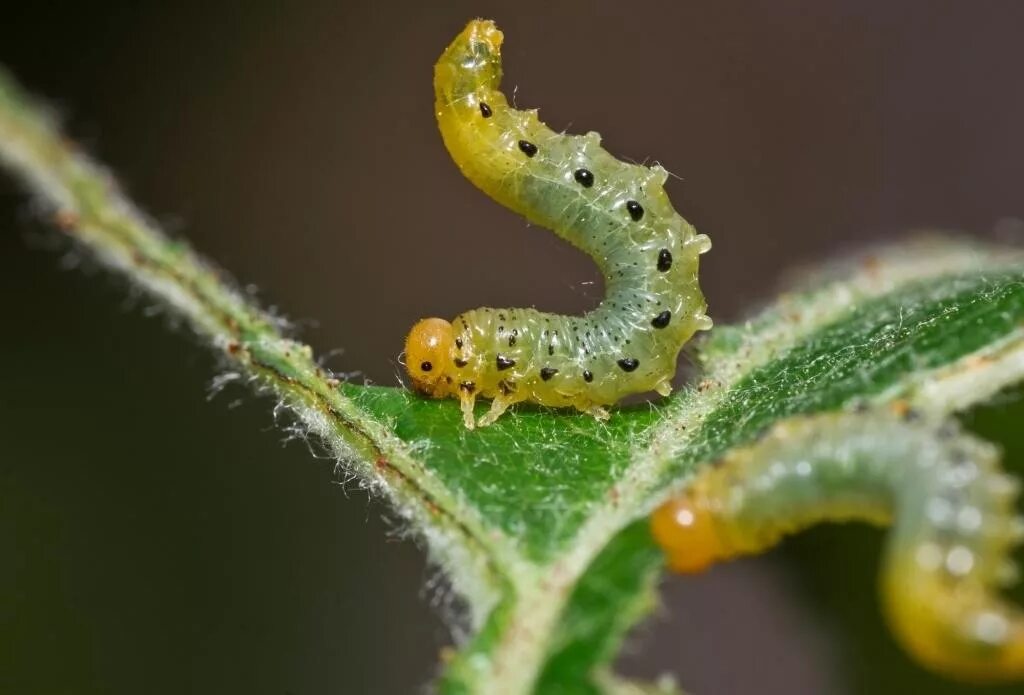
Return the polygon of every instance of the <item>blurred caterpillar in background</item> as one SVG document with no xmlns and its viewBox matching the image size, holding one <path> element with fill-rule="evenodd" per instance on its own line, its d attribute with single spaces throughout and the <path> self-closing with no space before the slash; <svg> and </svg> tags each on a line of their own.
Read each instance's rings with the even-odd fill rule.
<svg viewBox="0 0 1024 695">
<path fill-rule="evenodd" d="M 1022 520 L 1013 513 L 1018 482 L 1000 471 L 995 447 L 959 431 L 955 424 L 900 420 L 886 411 L 880 414 L 830 414 L 793 418 L 778 425 L 757 444 L 730 452 L 723 460 L 700 471 L 682 494 L 663 505 L 652 517 L 652 531 L 674 570 L 694 573 L 721 559 L 765 551 L 786 535 L 823 521 L 861 520 L 880 525 L 892 524 L 880 584 L 889 624 L 906 648 L 927 666 L 946 675 L 985 683 L 1024 678 L 1024 612 L 999 597 L 997 587 L 1014 580 L 1015 570 L 1008 556 L 1022 535 Z"/>
<path fill-rule="evenodd" d="M 515 111 L 500 91 L 502 34 L 491 21 L 473 20 L 446 50 L 435 67 L 436 115 L 446 147 L 465 176 L 493 199 L 554 232 L 595 259 L 604 277 L 607 295 L 597 308 L 581 317 L 550 314 L 531 309 L 474 309 L 449 322 L 435 317 L 414 324 L 405 342 L 406 368 L 415 389 L 432 398 L 459 397 L 466 427 L 474 428 L 473 406 L 478 396 L 493 399 L 489 412 L 478 421 L 481 426 L 494 422 L 510 405 L 524 400 L 551 406 L 570 406 L 605 420 L 609 413 L 603 408 L 630 394 L 652 390 L 668 396 L 680 349 L 696 331 L 712 327 L 697 279 L 698 255 L 710 249 L 710 242 L 673 210 L 663 187 L 668 174 L 661 166 L 647 167 L 617 161 L 601 147 L 597 132 L 579 136 L 556 133 L 539 121 L 536 111 Z"/>
</svg>

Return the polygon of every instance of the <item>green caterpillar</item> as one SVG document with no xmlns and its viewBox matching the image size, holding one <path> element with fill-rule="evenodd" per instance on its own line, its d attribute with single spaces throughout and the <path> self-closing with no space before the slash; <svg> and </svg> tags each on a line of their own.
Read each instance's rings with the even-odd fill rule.
<svg viewBox="0 0 1024 695">
<path fill-rule="evenodd" d="M 510 405 L 522 401 L 578 409 L 603 420 L 609 416 L 604 407 L 634 393 L 653 391 L 669 395 L 680 349 L 697 331 L 712 327 L 698 282 L 698 256 L 710 249 L 709 237 L 697 233 L 672 207 L 663 187 L 668 174 L 661 166 L 647 167 L 619 162 L 601 147 L 598 133 L 576 136 L 556 133 L 540 122 L 535 111 L 514 110 L 500 91 L 502 34 L 491 21 L 472 21 L 443 54 L 435 68 L 436 115 L 446 147 L 465 176 L 493 199 L 554 232 L 595 259 L 604 277 L 607 295 L 597 308 L 581 317 L 557 315 L 530 309 L 476 309 L 457 316 L 451 323 L 439 318 L 423 319 L 411 329 L 405 344 L 406 368 L 415 389 L 433 398 L 459 397 L 466 427 L 474 428 L 473 406 L 478 396 L 492 399 L 490 410 L 477 424 L 493 423 Z"/>
<path fill-rule="evenodd" d="M 839 413 L 794 418 L 775 427 L 757 444 L 731 452 L 725 459 L 703 469 L 679 496 L 664 504 L 652 517 L 652 531 L 676 572 L 693 572 L 734 556 L 763 552 L 784 537 L 822 521 L 859 520 L 892 527 L 880 584 L 890 626 L 906 648 L 932 669 L 965 680 L 989 682 L 1024 679 L 1024 612 L 999 597 L 997 589 L 1016 575 L 1008 555 L 1024 533 L 1021 519 L 1013 512 L 1018 483 L 1000 471 L 998 452 L 993 446 L 959 431 L 955 424 L 901 419 L 888 412 L 859 415 Z"/>
</svg>

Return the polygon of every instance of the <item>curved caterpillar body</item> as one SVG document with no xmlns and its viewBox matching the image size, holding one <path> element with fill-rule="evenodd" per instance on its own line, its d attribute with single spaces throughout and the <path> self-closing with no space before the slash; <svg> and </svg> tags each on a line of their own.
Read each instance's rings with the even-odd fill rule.
<svg viewBox="0 0 1024 695">
<path fill-rule="evenodd" d="M 530 401 L 549 406 L 570 406 L 606 419 L 604 407 L 629 394 L 654 390 L 667 396 L 681 346 L 697 331 L 711 327 L 697 279 L 698 255 L 710 249 L 710 242 L 674 211 L 664 190 L 665 169 L 622 163 L 601 148 L 598 133 L 576 136 L 556 133 L 540 122 L 535 111 L 512 110 L 500 90 L 502 33 L 489 21 L 472 21 L 443 54 L 435 68 L 436 114 L 445 145 L 464 175 L 492 198 L 562 237 L 594 258 L 604 277 L 607 295 L 598 308 L 580 318 L 524 309 L 475 309 L 448 321 L 427 318 L 414 326 L 406 340 L 406 367 L 416 390 L 436 398 L 459 397 L 467 427 L 474 427 L 473 406 L 477 395 L 493 399 L 490 411 L 478 423 L 490 424 L 515 402 Z"/>
<path fill-rule="evenodd" d="M 821 521 L 862 520 L 881 525 L 892 523 L 881 582 L 884 604 L 891 627 L 907 649 L 926 665 L 949 676 L 981 682 L 1024 678 L 1024 612 L 998 597 L 997 587 L 1012 580 L 1015 572 L 1007 556 L 1022 534 L 1022 520 L 1014 515 L 1017 481 L 999 472 L 996 448 L 958 431 L 955 426 L 902 421 L 879 415 L 832 414 L 792 419 L 776 427 L 760 443 L 734 452 L 696 476 L 684 494 L 666 503 L 652 516 L 652 531 L 676 571 L 693 573 L 720 559 L 764 551 L 785 536 Z"/>
</svg>

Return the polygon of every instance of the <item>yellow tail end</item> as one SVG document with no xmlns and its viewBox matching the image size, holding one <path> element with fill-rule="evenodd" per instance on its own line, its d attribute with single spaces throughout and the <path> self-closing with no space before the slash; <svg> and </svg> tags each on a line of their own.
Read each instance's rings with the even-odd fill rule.
<svg viewBox="0 0 1024 695">
<path fill-rule="evenodd" d="M 907 650 L 928 667 L 951 678 L 978 683 L 997 683 L 1024 679 L 1024 617 L 1017 608 L 993 595 L 992 590 L 978 582 L 950 582 L 946 571 L 928 571 L 919 564 L 930 560 L 926 556 L 914 559 L 902 558 L 886 568 L 882 580 L 882 594 L 890 627 Z M 934 558 L 935 562 L 953 563 L 969 561 L 967 557 L 959 558 L 950 554 L 943 558 Z M 927 555 L 929 549 L 925 548 L 918 555 Z"/>
</svg>

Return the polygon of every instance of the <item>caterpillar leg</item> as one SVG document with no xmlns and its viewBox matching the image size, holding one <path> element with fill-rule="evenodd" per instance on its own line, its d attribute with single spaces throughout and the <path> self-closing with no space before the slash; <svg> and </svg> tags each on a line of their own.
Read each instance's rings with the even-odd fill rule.
<svg viewBox="0 0 1024 695">
<path fill-rule="evenodd" d="M 475 395 L 470 393 L 463 392 L 460 396 L 460 405 L 465 427 L 470 430 L 474 429 L 475 425 L 474 407 L 475 405 Z"/>
<path fill-rule="evenodd" d="M 607 421 L 610 417 L 608 410 L 602 405 L 598 404 L 583 396 L 576 395 L 571 402 L 570 405 L 580 412 L 588 414 L 597 420 L 602 422 Z"/>
<path fill-rule="evenodd" d="M 490 408 L 486 414 L 479 419 L 478 426 L 483 427 L 493 424 L 510 406 L 514 404 L 517 400 L 505 395 L 498 394 L 491 402 Z"/>
<path fill-rule="evenodd" d="M 683 494 L 665 504 L 652 517 L 652 533 L 665 551 L 673 570 L 695 572 L 726 558 L 764 551 L 783 536 L 822 521 L 859 520 L 894 526 L 887 542 L 881 587 L 889 624 L 904 646 L 927 667 L 950 676 L 981 683 L 1024 679 L 1024 611 L 999 597 L 998 589 L 1010 573 L 1008 555 L 1024 533 L 1014 508 L 1017 485 L 999 470 L 996 448 L 946 425 L 903 422 L 886 413 L 856 415 L 836 414 L 791 419 L 772 430 L 757 444 L 734 452 L 699 474 Z"/>
<path fill-rule="evenodd" d="M 668 396 L 672 393 L 672 389 L 671 382 L 667 380 L 660 382 L 655 388 L 655 391 L 660 395 L 664 397 Z"/>
</svg>

